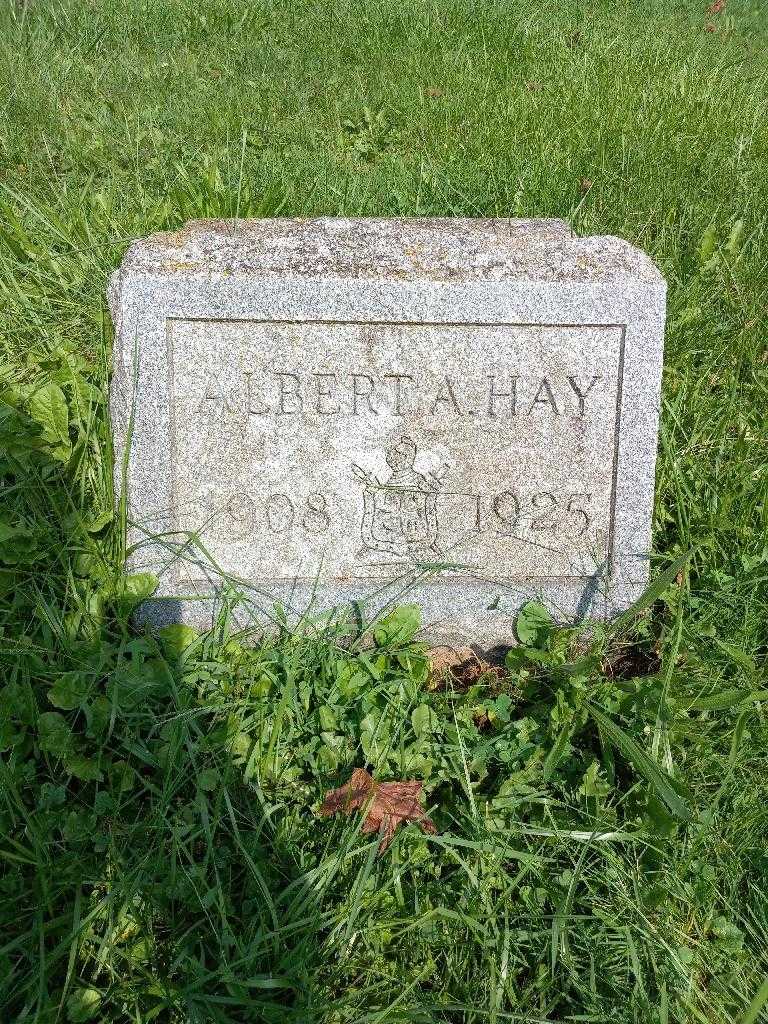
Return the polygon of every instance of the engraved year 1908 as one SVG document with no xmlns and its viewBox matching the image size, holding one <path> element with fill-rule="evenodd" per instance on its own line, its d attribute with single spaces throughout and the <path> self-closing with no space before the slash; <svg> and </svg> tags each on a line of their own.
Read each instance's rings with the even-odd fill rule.
<svg viewBox="0 0 768 1024">
<path fill-rule="evenodd" d="M 260 527 L 275 535 L 284 534 L 298 528 L 309 534 L 324 534 L 331 527 L 326 494 L 314 491 L 299 499 L 279 492 L 261 496 L 253 496 L 243 493 L 232 494 L 223 510 L 227 513 L 229 533 L 236 538 L 245 536 Z"/>
</svg>

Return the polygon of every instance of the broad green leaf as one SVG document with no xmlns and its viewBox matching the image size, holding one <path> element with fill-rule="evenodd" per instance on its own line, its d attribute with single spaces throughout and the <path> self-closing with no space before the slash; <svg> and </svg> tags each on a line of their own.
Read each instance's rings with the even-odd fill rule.
<svg viewBox="0 0 768 1024">
<path fill-rule="evenodd" d="M 650 792 L 647 797 L 645 814 L 647 823 L 661 836 L 667 838 L 671 836 L 677 827 L 678 821 L 668 810 L 665 804 L 656 796 L 654 792 Z"/>
<path fill-rule="evenodd" d="M 423 751 L 418 741 L 417 743 L 403 749 L 400 754 L 400 758 L 396 770 L 398 775 L 416 777 L 428 781 L 434 769 L 434 759 Z"/>
<path fill-rule="evenodd" d="M 29 414 L 42 428 L 43 439 L 51 445 L 71 450 L 69 435 L 69 415 L 67 403 L 63 391 L 55 382 L 50 381 L 33 393 L 29 400 Z"/>
<path fill-rule="evenodd" d="M 17 740 L 19 735 L 14 728 L 11 722 L 0 720 L 0 752 L 4 752 L 11 748 Z"/>
<path fill-rule="evenodd" d="M 690 818 L 690 809 L 677 791 L 671 779 L 652 757 L 610 718 L 592 704 L 587 703 L 588 711 L 602 731 L 634 766 L 636 770 L 646 778 L 669 809 L 679 819 L 686 820 Z"/>
<path fill-rule="evenodd" d="M 71 671 L 62 674 L 56 681 L 48 692 L 48 698 L 51 704 L 63 710 L 71 710 L 80 706 L 87 696 L 89 688 L 87 678 L 81 672 Z"/>
<path fill-rule="evenodd" d="M 10 566 L 35 562 L 42 552 L 38 542 L 43 534 L 40 529 L 34 530 L 24 525 L 18 524 L 13 524 L 0 519 L 0 562 Z M 15 578 L 10 574 L 9 583 Z"/>
<path fill-rule="evenodd" d="M 107 792 L 102 790 L 96 794 L 94 801 L 94 812 L 99 816 L 105 816 L 113 813 L 115 809 L 115 799 Z"/>
<path fill-rule="evenodd" d="M 611 793 L 612 788 L 608 782 L 604 780 L 600 773 L 600 766 L 597 761 L 593 761 L 584 773 L 578 792 L 586 797 L 598 799 L 607 796 Z"/>
<path fill-rule="evenodd" d="M 100 693 L 90 702 L 84 706 L 88 722 L 89 733 L 97 735 L 107 729 L 112 713 L 112 703 L 105 695 Z"/>
<path fill-rule="evenodd" d="M 105 392 L 86 379 L 77 371 L 72 368 L 70 377 L 76 402 L 78 415 L 81 419 L 85 419 L 91 407 L 103 405 L 105 401 Z"/>
<path fill-rule="evenodd" d="M 744 945 L 744 933 L 738 926 L 723 915 L 717 915 L 712 921 L 712 933 L 727 946 L 736 949 Z"/>
<path fill-rule="evenodd" d="M 714 255 L 717 243 L 717 229 L 715 223 L 711 222 L 707 227 L 703 233 L 700 240 L 698 250 L 699 259 L 702 264 L 706 264 Z"/>
<path fill-rule="evenodd" d="M 198 637 L 197 632 L 188 625 L 180 624 L 170 624 L 161 628 L 158 632 L 165 653 L 172 658 L 179 658 L 183 653 Z"/>
<path fill-rule="evenodd" d="M 133 789 L 137 781 L 135 771 L 124 761 L 120 760 L 112 762 L 108 770 L 109 772 L 110 784 L 114 793 L 118 795 L 128 792 Z"/>
<path fill-rule="evenodd" d="M 724 247 L 731 257 L 736 255 L 741 247 L 744 231 L 744 223 L 743 219 L 739 218 L 733 224 L 730 231 L 728 239 Z"/>
<path fill-rule="evenodd" d="M 148 963 L 152 958 L 154 951 L 154 946 L 148 937 L 143 937 L 137 941 L 133 943 L 127 948 L 126 953 L 127 958 L 131 964 L 135 965 Z M 219 895 L 219 890 L 213 889 L 214 895 L 217 899 Z"/>
<path fill-rule="evenodd" d="M 378 622 L 374 629 L 374 637 L 376 644 L 380 647 L 401 646 L 410 642 L 421 625 L 421 615 L 419 607 L 413 604 L 407 604 L 398 607 Z"/>
<path fill-rule="evenodd" d="M 273 680 L 266 674 L 262 674 L 250 687 L 250 693 L 253 698 L 258 698 L 267 696 L 272 688 L 273 684 Z"/>
<path fill-rule="evenodd" d="M 0 544 L 10 541 L 15 542 L 17 538 L 29 536 L 31 531 L 23 526 L 13 525 L 4 520 L 0 520 Z"/>
<path fill-rule="evenodd" d="M 67 796 L 67 791 L 65 787 L 47 782 L 41 786 L 40 793 L 40 806 L 44 809 L 48 810 L 65 805 Z"/>
<path fill-rule="evenodd" d="M 506 693 L 501 693 L 495 700 L 490 708 L 491 716 L 492 720 L 498 721 L 505 723 L 509 721 L 511 716 L 510 714 L 513 703 L 512 698 Z"/>
<path fill-rule="evenodd" d="M 519 613 L 516 624 L 516 630 L 519 641 L 525 646 L 542 646 L 553 624 L 551 616 L 547 609 L 540 602 L 530 601 L 524 604 Z"/>
<path fill-rule="evenodd" d="M 359 693 L 369 682 L 369 674 L 359 669 L 352 671 L 346 672 L 337 676 L 337 684 L 340 696 L 346 699 L 354 699 Z"/>
<path fill-rule="evenodd" d="M 411 720 L 415 734 L 421 737 L 437 731 L 438 725 L 437 715 L 427 704 L 423 703 L 413 709 L 411 716 Z"/>
<path fill-rule="evenodd" d="M 375 734 L 379 736 L 389 736 L 389 721 L 377 711 L 367 713 L 360 723 L 360 729 L 361 733 Z"/>
<path fill-rule="evenodd" d="M 116 589 L 118 597 L 125 602 L 132 604 L 138 604 L 152 596 L 159 584 L 157 577 L 150 573 L 138 573 L 123 577 L 119 582 Z"/>
<path fill-rule="evenodd" d="M 70 749 L 73 741 L 73 737 L 68 724 L 62 715 L 57 712 L 47 712 L 40 715 L 38 722 L 39 741 L 41 749 L 58 757 L 64 757 Z"/>
<path fill-rule="evenodd" d="M 101 530 L 114 519 L 114 513 L 112 509 L 103 509 L 88 519 L 86 519 L 84 524 L 86 529 L 92 533 L 97 533 Z"/>
<path fill-rule="evenodd" d="M 96 761 L 76 752 L 68 752 L 64 759 L 65 766 L 68 771 L 77 778 L 83 781 L 102 781 L 103 777 Z"/>
<path fill-rule="evenodd" d="M 327 732 L 334 732 L 337 727 L 337 716 L 331 707 L 325 706 L 319 708 L 318 715 L 322 731 Z"/>
<path fill-rule="evenodd" d="M 93 987 L 76 989 L 67 1000 L 67 1017 L 71 1024 L 82 1024 L 94 1018 L 99 1012 L 102 998 L 100 993 Z"/>
<path fill-rule="evenodd" d="M 148 699 L 150 694 L 157 695 L 167 692 L 167 664 L 160 659 L 149 659 L 140 664 L 125 664 L 111 672 L 106 683 L 106 695 L 112 703 L 124 710 L 129 710 L 137 707 Z"/>
<path fill-rule="evenodd" d="M 687 967 L 695 961 L 696 957 L 695 951 L 689 947 L 681 944 L 677 946 L 676 951 L 677 958 L 679 959 L 680 963 Z"/>
<path fill-rule="evenodd" d="M 210 768 L 202 771 L 199 775 L 197 781 L 199 788 L 207 792 L 212 792 L 221 784 L 221 777 L 218 770 L 214 768 Z"/>
<path fill-rule="evenodd" d="M 341 750 L 345 745 L 346 741 L 345 737 L 334 732 L 324 731 L 320 733 L 320 737 L 324 744 L 334 750 Z"/>
<path fill-rule="evenodd" d="M 391 749 L 391 745 L 387 736 L 375 735 L 369 732 L 362 732 L 360 736 L 360 743 L 367 760 L 370 764 L 378 765 L 389 753 Z"/>
<path fill-rule="evenodd" d="M 338 767 L 339 761 L 337 753 L 325 743 L 319 749 L 317 753 L 317 759 L 320 766 L 323 770 L 328 772 L 333 771 Z"/>
<path fill-rule="evenodd" d="M 545 780 L 549 779 L 556 769 L 568 745 L 573 729 L 573 722 L 570 718 L 561 728 L 557 736 L 553 745 L 546 756 L 543 767 L 543 776 Z"/>
</svg>

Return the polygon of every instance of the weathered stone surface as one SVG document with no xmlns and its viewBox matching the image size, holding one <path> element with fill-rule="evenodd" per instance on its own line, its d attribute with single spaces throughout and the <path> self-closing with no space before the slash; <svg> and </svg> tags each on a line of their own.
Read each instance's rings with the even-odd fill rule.
<svg viewBox="0 0 768 1024">
<path fill-rule="evenodd" d="M 110 302 L 117 330 L 112 405 L 119 487 L 123 454 L 130 436 L 127 475 L 134 571 L 151 570 L 161 575 L 160 597 L 145 609 L 155 621 L 209 622 L 223 575 L 247 596 L 234 617 L 246 626 L 250 611 L 281 600 L 294 611 L 321 609 L 368 597 L 371 609 L 411 586 L 407 599 L 421 603 L 430 638 L 504 643 L 521 601 L 538 596 L 561 618 L 607 616 L 629 605 L 647 581 L 665 303 L 665 282 L 646 255 L 616 237 L 576 238 L 562 221 L 466 220 L 320 220 L 204 221 L 133 243 L 111 284 Z"/>
</svg>

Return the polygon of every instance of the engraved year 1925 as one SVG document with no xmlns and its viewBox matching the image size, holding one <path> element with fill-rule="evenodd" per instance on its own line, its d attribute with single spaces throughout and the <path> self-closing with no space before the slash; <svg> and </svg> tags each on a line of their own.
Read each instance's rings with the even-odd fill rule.
<svg viewBox="0 0 768 1024">
<path fill-rule="evenodd" d="M 471 494 L 476 533 L 484 533 L 489 531 L 498 535 L 514 537 L 529 533 L 569 539 L 574 539 L 584 536 L 592 524 L 592 515 L 589 507 L 592 500 L 592 493 L 540 491 L 528 494 L 510 489 L 505 489 L 493 494 Z"/>
</svg>

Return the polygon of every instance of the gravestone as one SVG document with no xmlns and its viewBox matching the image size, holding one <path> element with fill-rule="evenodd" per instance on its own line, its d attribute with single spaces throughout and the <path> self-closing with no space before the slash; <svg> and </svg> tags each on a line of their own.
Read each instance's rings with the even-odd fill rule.
<svg viewBox="0 0 768 1024">
<path fill-rule="evenodd" d="M 110 302 L 117 333 L 111 398 L 118 491 L 127 480 L 132 571 L 152 571 L 161 585 L 142 613 L 157 622 L 209 623 L 222 587 L 240 589 L 247 600 L 234 617 L 246 625 L 248 603 L 267 610 L 277 601 L 295 612 L 364 600 L 369 612 L 397 597 L 420 604 L 430 639 L 508 642 L 516 609 L 527 599 L 540 599 L 562 620 L 609 616 L 629 606 L 647 583 L 665 308 L 665 283 L 648 256 L 614 237 L 576 238 L 562 220 L 320 219 L 200 221 L 132 243 L 110 286 Z"/>
</svg>

